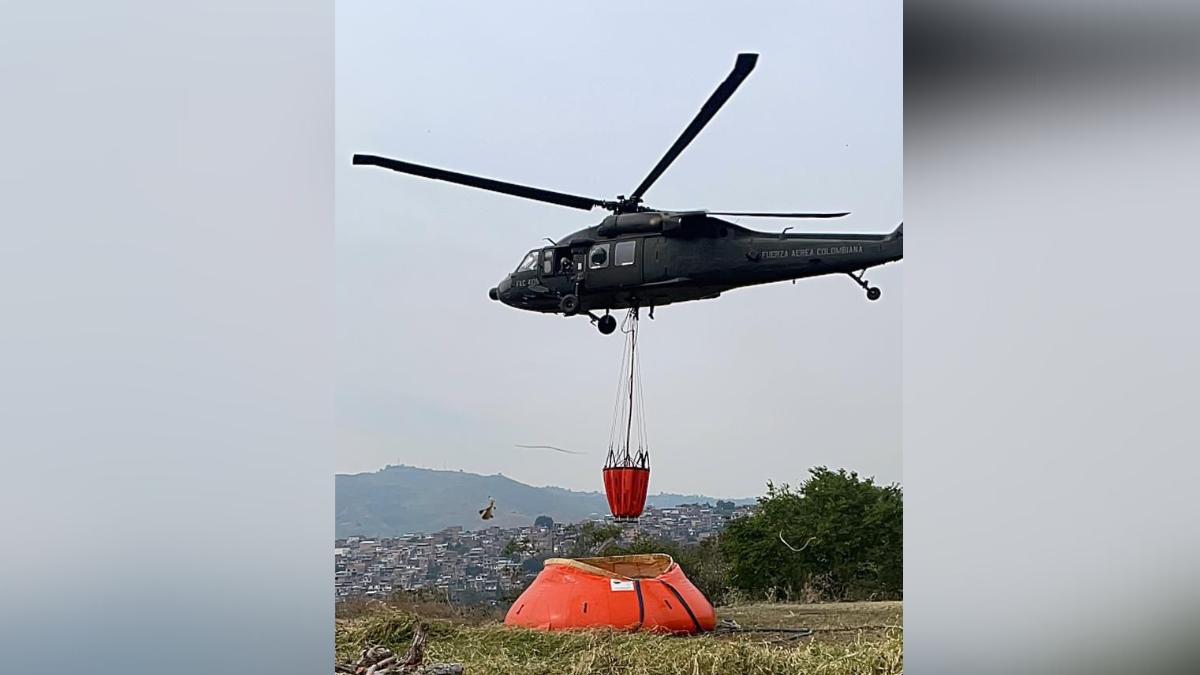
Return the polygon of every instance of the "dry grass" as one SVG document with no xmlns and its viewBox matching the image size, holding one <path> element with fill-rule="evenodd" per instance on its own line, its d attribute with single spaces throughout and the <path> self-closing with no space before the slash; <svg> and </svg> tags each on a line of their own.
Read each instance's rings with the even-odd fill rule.
<svg viewBox="0 0 1200 675">
<path fill-rule="evenodd" d="M 751 633 L 723 636 L 679 637 L 595 630 L 551 633 L 509 628 L 493 621 L 475 626 L 449 620 L 429 620 L 427 659 L 464 663 L 468 675 L 527 673 L 533 674 L 660 675 L 807 673 L 842 675 L 865 673 L 889 675 L 902 673 L 902 631 L 899 627 L 900 603 L 849 603 L 845 605 L 760 604 L 720 608 L 719 616 L 737 621 L 741 626 L 808 627 L 818 631 L 813 637 L 798 640 Z M 380 607 L 376 612 L 337 621 L 335 634 L 338 659 L 346 660 L 367 644 L 381 644 L 402 652 L 407 647 L 418 618 L 409 612 Z"/>
</svg>

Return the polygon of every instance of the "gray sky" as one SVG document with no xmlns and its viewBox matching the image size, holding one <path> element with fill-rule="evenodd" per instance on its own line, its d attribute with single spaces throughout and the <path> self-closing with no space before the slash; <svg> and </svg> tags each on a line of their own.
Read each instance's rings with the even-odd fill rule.
<svg viewBox="0 0 1200 675">
<path fill-rule="evenodd" d="M 755 229 L 886 232 L 902 219 L 902 3 L 803 2 L 696 10 L 693 3 L 609 3 L 585 8 L 581 3 L 398 3 L 337 3 L 338 472 L 370 471 L 392 462 L 506 475 L 523 482 L 598 490 L 622 345 L 620 335 L 602 336 L 584 319 L 526 313 L 489 301 L 486 291 L 541 242 L 598 222 L 603 212 L 589 213 L 350 164 L 352 153 L 365 152 L 599 198 L 628 193 L 637 185 L 729 71 L 739 50 L 760 52 L 759 65 L 721 112 L 646 195 L 652 207 L 742 210 L 850 210 L 853 215 L 836 221 L 746 220 Z M 720 298 L 659 308 L 654 322 L 644 321 L 639 345 L 653 469 L 651 491 L 703 492 L 719 496 L 760 495 L 766 481 L 797 482 L 816 464 L 850 468 L 888 482 L 900 479 L 902 261 L 867 273 L 884 297 L 874 304 L 846 277 L 828 277 L 733 291 Z M 514 448 L 517 443 L 550 444 L 590 453 L 583 456 Z"/>
</svg>

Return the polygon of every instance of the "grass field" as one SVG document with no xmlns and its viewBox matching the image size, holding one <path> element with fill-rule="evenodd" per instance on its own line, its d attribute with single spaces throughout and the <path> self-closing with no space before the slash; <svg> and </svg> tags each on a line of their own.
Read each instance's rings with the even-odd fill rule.
<svg viewBox="0 0 1200 675">
<path fill-rule="evenodd" d="M 831 675 L 860 674 L 897 674 L 903 672 L 902 611 L 900 602 L 798 605 L 778 603 L 738 605 L 718 608 L 718 618 L 735 621 L 741 628 L 813 628 L 813 635 L 806 637 L 784 634 L 738 632 L 689 637 L 621 633 L 603 630 L 546 633 L 505 627 L 495 620 L 429 619 L 427 660 L 464 663 L 466 675 L 511 675 L 515 673 L 554 675 L 617 675 L 819 673 Z M 380 644 L 402 652 L 408 645 L 419 617 L 408 611 L 379 607 L 356 617 L 336 620 L 335 638 L 338 660 L 352 660 L 365 645 Z"/>
</svg>

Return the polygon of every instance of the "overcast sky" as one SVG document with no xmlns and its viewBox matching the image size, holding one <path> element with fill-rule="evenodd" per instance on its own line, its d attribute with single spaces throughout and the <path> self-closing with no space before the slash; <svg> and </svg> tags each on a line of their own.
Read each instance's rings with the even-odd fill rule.
<svg viewBox="0 0 1200 675">
<path fill-rule="evenodd" d="M 585 212 L 349 164 L 353 152 L 370 153 L 598 198 L 627 194 L 637 185 L 731 69 L 738 51 L 760 52 L 759 65 L 716 118 L 646 195 L 648 204 L 662 208 L 853 211 L 837 221 L 744 221 L 759 230 L 890 232 L 902 218 L 902 6 L 900 2 L 795 2 L 698 10 L 695 3 L 470 3 L 337 2 L 338 472 L 369 471 L 395 463 L 505 475 L 527 483 L 598 491 L 622 346 L 621 335 L 602 336 L 585 319 L 533 314 L 491 302 L 486 292 L 546 237 L 556 238 L 599 221 L 604 212 Z M 813 465 L 844 467 L 889 482 L 900 480 L 902 261 L 867 273 L 884 297 L 872 304 L 847 277 L 827 277 L 732 291 L 719 299 L 662 307 L 642 326 L 643 386 L 653 469 L 650 490 L 745 496 L 760 495 L 767 480 L 797 483 Z M 515 448 L 518 443 L 555 445 L 589 453 L 581 456 Z"/>
</svg>

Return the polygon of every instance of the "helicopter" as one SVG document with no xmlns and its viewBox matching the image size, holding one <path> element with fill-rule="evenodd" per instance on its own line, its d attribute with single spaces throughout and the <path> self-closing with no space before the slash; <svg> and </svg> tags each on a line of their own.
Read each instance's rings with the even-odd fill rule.
<svg viewBox="0 0 1200 675">
<path fill-rule="evenodd" d="M 742 287 L 833 274 L 845 274 L 864 290 L 869 301 L 879 300 L 882 292 L 863 277 L 867 269 L 903 259 L 903 223 L 887 234 L 795 233 L 790 226 L 777 233 L 756 231 L 719 217 L 813 219 L 845 217 L 850 212 L 749 212 L 694 210 L 673 211 L 649 208 L 642 201 L 646 192 L 718 112 L 755 67 L 758 54 L 738 54 L 734 68 L 643 181 L 627 196 L 604 200 L 511 183 L 373 155 L 355 154 L 354 165 L 366 165 L 587 211 L 601 207 L 611 212 L 600 222 L 525 253 L 517 267 L 488 292 L 491 299 L 515 308 L 537 312 L 588 316 L 602 334 L 612 334 L 618 325 L 611 310 L 648 308 L 651 320 L 655 307 L 687 301 L 718 298 L 723 292 Z"/>
</svg>

